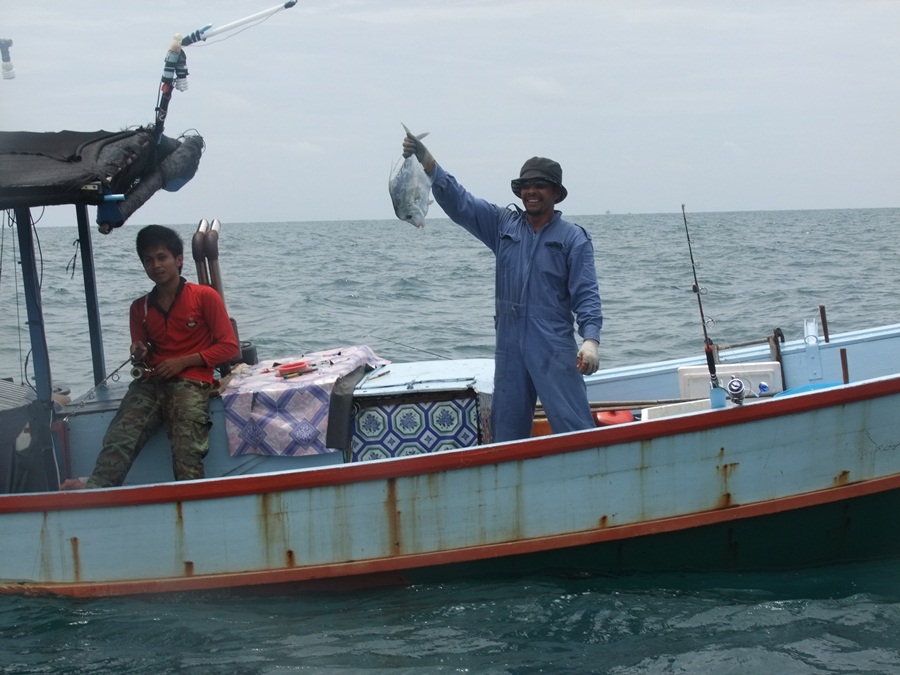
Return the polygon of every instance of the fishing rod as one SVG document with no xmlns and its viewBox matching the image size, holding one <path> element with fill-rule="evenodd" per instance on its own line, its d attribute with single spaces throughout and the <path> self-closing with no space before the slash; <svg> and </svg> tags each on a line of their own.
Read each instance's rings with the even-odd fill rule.
<svg viewBox="0 0 900 675">
<path fill-rule="evenodd" d="M 191 33 L 182 40 L 182 46 L 188 46 L 198 41 L 204 41 L 209 38 L 243 26 L 253 22 L 263 20 L 283 10 L 288 9 L 296 5 L 297 0 L 288 0 L 287 2 L 259 12 L 216 28 L 209 24 L 198 30 Z"/>
<path fill-rule="evenodd" d="M 99 382 L 98 382 L 82 396 L 80 403 L 70 410 L 63 419 L 64 422 L 68 421 L 69 417 L 76 413 L 90 401 L 94 399 L 96 395 L 96 391 L 110 381 L 117 382 L 120 378 L 118 374 L 125 366 L 133 363 L 133 356 L 129 357 Z"/>
<path fill-rule="evenodd" d="M 271 8 L 215 28 L 210 23 L 192 32 L 183 38 L 178 32 L 173 36 L 166 54 L 157 102 L 155 119 L 154 134 L 158 145 L 161 141 L 169 106 L 174 90 L 186 91 L 188 87 L 188 74 L 186 58 L 183 48 L 200 41 L 204 41 L 211 37 L 242 27 L 253 22 L 262 21 L 279 12 L 294 6 L 298 0 L 290 0 Z"/>
<path fill-rule="evenodd" d="M 418 352 L 431 355 L 443 360 L 450 360 L 451 357 L 410 345 L 399 342 L 376 334 L 373 332 L 367 334 L 364 338 L 373 337 L 398 346 Z"/>
<path fill-rule="evenodd" d="M 703 310 L 701 297 L 702 293 L 696 271 L 696 264 L 693 254 L 685 208 L 684 202 L 681 206 L 693 277 L 693 284 L 692 289 L 697 298 L 704 338 L 704 348 L 710 379 L 712 408 L 725 407 L 725 391 L 720 386 L 717 374 L 712 341 L 709 337 L 707 329 L 707 320 Z"/>
</svg>

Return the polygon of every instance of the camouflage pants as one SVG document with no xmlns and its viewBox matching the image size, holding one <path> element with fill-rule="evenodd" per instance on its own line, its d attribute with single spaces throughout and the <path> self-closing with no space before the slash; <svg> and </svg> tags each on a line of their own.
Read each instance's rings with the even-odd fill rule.
<svg viewBox="0 0 900 675">
<path fill-rule="evenodd" d="M 208 451 L 210 384 L 184 378 L 165 380 L 152 379 L 132 381 L 104 438 L 103 446 L 87 486 L 92 488 L 122 485 L 129 469 L 152 434 L 160 425 L 164 425 L 171 444 L 173 469 L 176 480 L 200 479 L 205 476 L 202 461 Z"/>
</svg>

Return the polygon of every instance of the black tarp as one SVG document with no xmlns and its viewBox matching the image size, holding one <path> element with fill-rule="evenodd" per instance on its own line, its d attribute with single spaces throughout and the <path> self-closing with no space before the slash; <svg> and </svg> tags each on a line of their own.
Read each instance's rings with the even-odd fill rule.
<svg viewBox="0 0 900 675">
<path fill-rule="evenodd" d="M 152 132 L 147 126 L 119 132 L 98 131 L 92 132 L 67 131 L 53 132 L 0 132 L 0 210 L 21 207 L 34 207 L 64 204 L 113 205 L 98 215 L 98 220 L 116 228 L 158 189 L 176 190 L 195 175 L 204 146 L 202 137 L 194 135 L 174 139 L 164 136 L 158 144 Z M 104 195 L 125 195 L 122 201 L 104 202 Z"/>
<path fill-rule="evenodd" d="M 34 403 L 35 395 L 32 389 L 23 385 L 18 385 L 6 380 L 0 380 L 0 494 L 6 494 L 13 491 L 13 486 L 19 482 L 16 476 L 16 461 L 17 457 L 16 440 L 28 424 L 30 416 L 30 406 Z"/>
</svg>

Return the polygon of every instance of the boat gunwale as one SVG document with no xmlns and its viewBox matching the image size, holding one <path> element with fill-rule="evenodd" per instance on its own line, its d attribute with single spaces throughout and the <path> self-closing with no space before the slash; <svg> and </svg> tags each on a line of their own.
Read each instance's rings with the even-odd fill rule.
<svg viewBox="0 0 900 675">
<path fill-rule="evenodd" d="M 702 411 L 653 420 L 601 427 L 596 429 L 445 451 L 437 453 L 276 472 L 111 488 L 23 494 L 0 495 L 0 513 L 48 512 L 208 500 L 257 495 L 403 478 L 515 462 L 628 443 L 632 443 L 797 414 L 900 394 L 900 375 L 892 375 L 791 396 L 777 397 L 726 409 Z"/>
</svg>

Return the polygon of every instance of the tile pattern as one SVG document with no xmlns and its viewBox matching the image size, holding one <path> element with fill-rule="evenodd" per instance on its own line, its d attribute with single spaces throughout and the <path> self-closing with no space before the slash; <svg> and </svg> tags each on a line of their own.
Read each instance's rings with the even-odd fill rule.
<svg viewBox="0 0 900 675">
<path fill-rule="evenodd" d="M 476 445 L 482 442 L 479 399 L 469 396 L 444 400 L 383 400 L 376 405 L 360 408 L 354 418 L 351 446 L 351 462 L 428 453 Z"/>
</svg>

